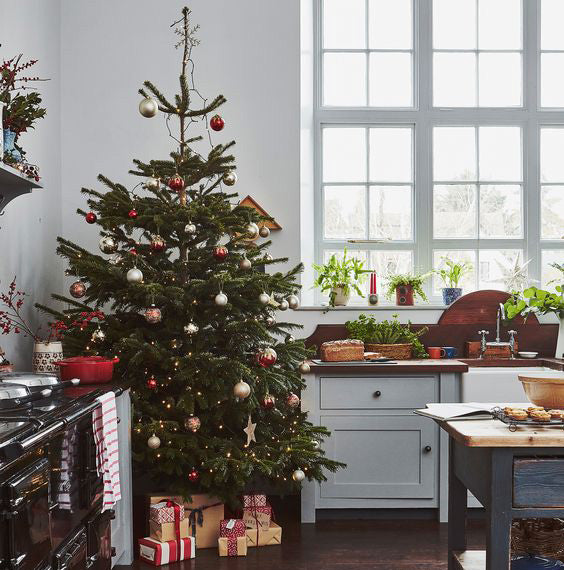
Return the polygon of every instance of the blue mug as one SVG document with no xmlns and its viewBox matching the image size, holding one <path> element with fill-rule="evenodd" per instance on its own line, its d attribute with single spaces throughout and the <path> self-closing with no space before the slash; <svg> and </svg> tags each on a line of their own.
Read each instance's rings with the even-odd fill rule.
<svg viewBox="0 0 564 570">
<path fill-rule="evenodd" d="M 441 347 L 444 351 L 444 358 L 451 359 L 455 358 L 457 354 L 457 349 L 454 347 Z"/>
</svg>

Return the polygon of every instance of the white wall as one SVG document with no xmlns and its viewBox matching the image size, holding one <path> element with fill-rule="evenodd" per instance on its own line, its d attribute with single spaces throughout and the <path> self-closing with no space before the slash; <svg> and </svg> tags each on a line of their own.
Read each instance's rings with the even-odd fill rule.
<svg viewBox="0 0 564 570">
<path fill-rule="evenodd" d="M 0 0 L 0 57 L 6 59 L 21 52 L 28 58 L 36 58 L 40 61 L 31 71 L 39 76 L 52 79 L 39 85 L 47 111 L 47 117 L 37 123 L 37 129 L 22 136 L 21 141 L 28 154 L 28 160 L 40 166 L 43 188 L 17 198 L 6 207 L 5 215 L 0 218 L 0 290 L 5 291 L 13 277 L 17 275 L 18 288 L 29 293 L 26 314 L 36 326 L 41 319 L 32 307 L 34 301 L 46 302 L 51 292 L 60 289 L 62 282 L 60 265 L 55 255 L 55 240 L 61 224 L 60 121 L 60 55 L 59 48 L 60 26 L 60 9 L 59 0 L 19 0 L 15 2 Z M 32 343 L 18 335 L 0 336 L 0 345 L 20 370 L 30 370 Z"/>
</svg>

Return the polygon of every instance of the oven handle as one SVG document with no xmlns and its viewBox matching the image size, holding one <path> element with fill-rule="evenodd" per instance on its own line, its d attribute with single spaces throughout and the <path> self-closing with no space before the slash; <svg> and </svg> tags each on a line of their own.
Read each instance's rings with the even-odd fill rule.
<svg viewBox="0 0 564 570">
<path fill-rule="evenodd" d="M 21 456 L 24 453 L 32 447 L 47 438 L 52 434 L 58 431 L 67 424 L 65 420 L 58 420 L 48 425 L 31 436 L 21 441 L 12 442 L 1 448 L 3 454 L 7 459 L 11 460 Z"/>
</svg>

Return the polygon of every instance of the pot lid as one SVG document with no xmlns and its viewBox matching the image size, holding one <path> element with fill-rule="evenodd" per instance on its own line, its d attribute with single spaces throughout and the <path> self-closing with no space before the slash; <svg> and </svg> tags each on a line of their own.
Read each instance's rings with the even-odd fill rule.
<svg viewBox="0 0 564 570">
<path fill-rule="evenodd" d="M 56 374 L 23 372 L 13 372 L 7 373 L 0 374 L 0 383 L 10 383 L 19 384 L 32 387 L 35 386 L 51 386 L 59 384 L 60 380 Z"/>
<path fill-rule="evenodd" d="M 77 356 L 63 359 L 58 363 L 73 364 L 90 364 L 110 362 L 114 362 L 117 360 L 114 358 L 109 358 L 101 356 Z"/>
<path fill-rule="evenodd" d="M 0 401 L 5 400 L 10 400 L 23 397 L 29 395 L 29 391 L 27 387 L 21 384 L 11 384 L 6 382 L 0 384 Z"/>
</svg>

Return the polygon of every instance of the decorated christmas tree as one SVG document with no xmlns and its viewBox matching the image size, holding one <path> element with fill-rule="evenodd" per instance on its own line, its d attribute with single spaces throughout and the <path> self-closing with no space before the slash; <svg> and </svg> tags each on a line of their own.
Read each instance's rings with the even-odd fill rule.
<svg viewBox="0 0 564 570">
<path fill-rule="evenodd" d="M 52 295 L 66 307 L 61 311 L 42 307 L 59 320 L 55 327 L 63 332 L 66 355 L 95 354 L 118 357 L 117 378 L 132 389 L 134 417 L 133 439 L 135 468 L 153 478 L 165 491 L 190 495 L 203 490 L 233 504 L 250 483 L 264 478 L 288 491 L 304 479 L 324 480 L 324 470 L 334 471 L 342 465 L 326 458 L 319 445 L 328 430 L 311 424 L 300 408 L 301 375 L 308 371 L 306 346 L 290 334 L 298 326 L 284 321 L 285 311 L 298 306 L 296 277 L 302 269 L 301 265 L 285 273 L 271 271 L 271 266 L 287 259 L 273 259 L 268 252 L 268 228 L 255 210 L 239 205 L 237 194 L 225 190 L 237 183 L 233 156 L 229 153 L 235 142 L 214 143 L 215 133 L 223 131 L 226 124 L 217 111 L 227 100 L 220 95 L 208 103 L 195 88 L 192 50 L 198 43 L 188 7 L 183 9 L 181 19 L 173 25 L 182 55 L 179 94 L 170 99 L 148 80 L 139 92 L 143 98 L 138 109 L 147 119 L 164 114 L 174 148 L 169 158 L 139 161 L 130 173 L 142 179 L 132 190 L 99 175 L 104 191 L 81 189 L 87 197 L 88 211 L 77 210 L 87 223 L 100 226 L 100 252 L 91 252 L 66 239 L 59 238 L 58 253 L 69 262 L 68 274 L 76 277 L 70 288 L 71 297 Z M 211 145 L 207 156 L 193 149 L 204 141 Z M 104 311 L 104 319 L 82 319 L 97 311 Z"/>
</svg>

